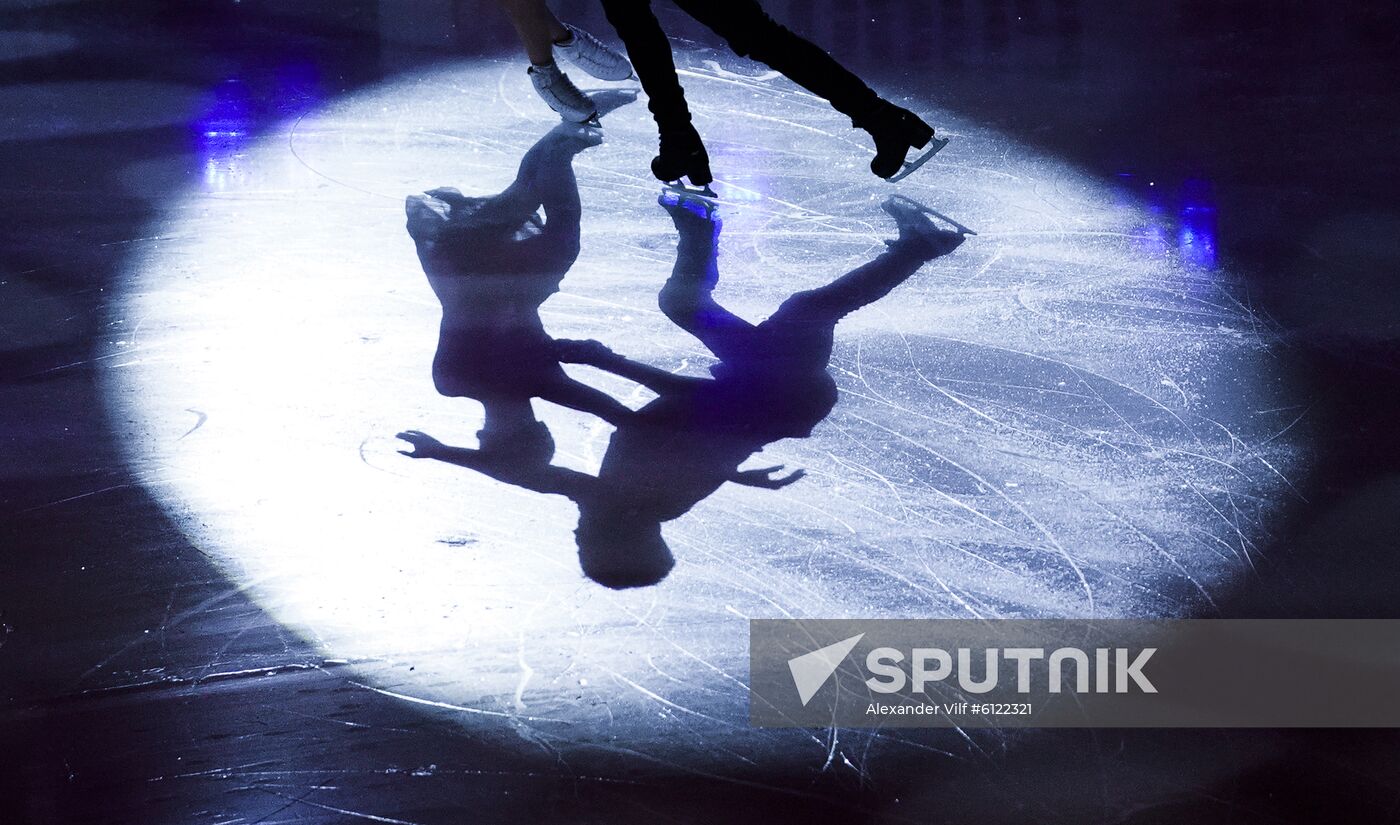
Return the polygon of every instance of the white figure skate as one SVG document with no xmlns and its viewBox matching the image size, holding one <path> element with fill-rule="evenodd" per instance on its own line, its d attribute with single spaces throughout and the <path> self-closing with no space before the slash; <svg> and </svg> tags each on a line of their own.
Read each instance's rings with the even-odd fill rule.
<svg viewBox="0 0 1400 825">
<path fill-rule="evenodd" d="M 565 121 L 595 126 L 599 125 L 596 107 L 588 96 L 582 93 L 564 73 L 554 63 L 544 66 L 531 66 L 528 71 L 535 89 L 544 102 Z"/>
<path fill-rule="evenodd" d="M 554 44 L 555 51 L 581 70 L 598 79 L 608 81 L 618 81 L 630 79 L 634 76 L 633 69 L 627 57 L 605 45 L 589 33 L 565 23 L 572 36 L 568 42 Z"/>
</svg>

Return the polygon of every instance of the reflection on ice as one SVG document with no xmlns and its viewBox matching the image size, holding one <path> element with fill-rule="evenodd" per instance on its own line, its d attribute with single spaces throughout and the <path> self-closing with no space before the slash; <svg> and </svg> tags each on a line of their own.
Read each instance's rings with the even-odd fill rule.
<svg viewBox="0 0 1400 825">
<path fill-rule="evenodd" d="M 1126 212 L 1145 216 L 1146 220 L 1137 230 L 1141 247 L 1147 254 L 1165 258 L 1173 258 L 1190 267 L 1202 270 L 1213 270 L 1217 264 L 1217 222 L 1216 207 L 1209 182 L 1198 178 L 1187 179 L 1172 191 L 1155 181 L 1142 182 L 1139 177 L 1131 173 L 1119 173 L 1118 178 L 1123 184 L 1115 199 Z"/>
<path fill-rule="evenodd" d="M 286 116 L 309 109 L 320 101 L 319 78 L 315 67 L 312 63 L 291 62 L 274 67 L 269 78 L 262 80 L 273 87 L 270 94 L 264 93 L 272 102 L 275 112 L 259 112 L 255 103 L 258 97 L 250 87 L 251 79 L 240 77 L 226 78 L 211 89 L 191 124 L 202 173 L 204 191 L 210 193 L 242 190 L 254 185 L 252 173 L 245 161 L 247 153 L 256 138 L 256 124 L 270 116 Z M 260 170 L 259 183 L 266 179 L 266 170 Z"/>
</svg>

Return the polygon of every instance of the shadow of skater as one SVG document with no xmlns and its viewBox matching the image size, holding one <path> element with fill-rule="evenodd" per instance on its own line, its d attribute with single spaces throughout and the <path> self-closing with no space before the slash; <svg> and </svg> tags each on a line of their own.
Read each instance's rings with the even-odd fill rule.
<svg viewBox="0 0 1400 825">
<path fill-rule="evenodd" d="M 630 411 L 610 396 L 566 376 L 554 354 L 555 344 L 545 331 L 539 313 L 540 305 L 555 292 L 579 254 L 581 206 L 571 160 L 576 154 L 601 142 L 596 132 L 563 123 L 542 137 L 523 157 L 515 180 L 505 191 L 490 197 L 467 197 L 456 189 L 440 188 L 406 199 L 407 225 L 428 280 L 443 307 L 438 347 L 432 365 L 432 378 L 442 395 L 477 399 L 484 407 L 485 423 L 478 435 L 482 451 L 533 455 L 547 462 L 554 449 L 548 430 L 535 418 L 530 399 L 537 397 L 589 413 L 614 423 Z"/>
<path fill-rule="evenodd" d="M 721 307 L 711 295 L 718 281 L 717 248 L 720 222 L 707 201 L 668 194 L 661 199 L 680 233 L 676 265 L 658 297 L 663 313 L 697 338 L 720 359 L 709 378 L 685 377 L 627 359 L 595 341 L 559 341 L 558 356 L 567 362 L 588 364 L 645 385 L 659 397 L 617 422 L 597 476 L 540 464 L 503 463 L 478 451 L 449 447 L 415 430 L 399 434 L 414 447 L 411 457 L 437 459 L 482 471 L 500 480 L 540 492 L 566 495 L 579 506 L 577 538 L 581 568 L 590 579 L 613 589 L 657 584 L 672 568 L 675 561 L 661 533 L 661 523 L 680 517 L 727 482 L 777 490 L 801 478 L 802 470 L 778 477 L 781 466 L 741 471 L 740 465 L 771 442 L 790 437 L 807 437 L 836 404 L 837 388 L 827 371 L 837 322 L 850 313 L 884 296 L 930 260 L 953 251 L 965 237 L 959 232 L 938 229 L 916 203 L 895 197 L 884 204 L 900 231 L 881 256 L 823 287 L 794 294 L 767 321 L 753 326 Z"/>
</svg>

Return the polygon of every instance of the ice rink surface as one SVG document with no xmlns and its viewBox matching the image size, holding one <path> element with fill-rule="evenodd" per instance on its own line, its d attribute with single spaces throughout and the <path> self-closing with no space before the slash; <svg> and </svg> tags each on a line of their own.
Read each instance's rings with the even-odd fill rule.
<svg viewBox="0 0 1400 825">
<path fill-rule="evenodd" d="M 458 466 L 403 457 L 405 429 L 474 449 L 483 405 L 437 393 L 432 373 L 441 310 L 405 226 L 405 198 L 445 185 L 473 197 L 499 193 L 557 122 L 534 97 L 498 5 L 470 0 L 259 0 L 198 4 L 23 0 L 0 15 L 0 708 L 0 823 L 275 823 L 1038 822 L 1058 825 L 1390 821 L 1400 794 L 1394 731 L 1136 730 L 764 730 L 748 726 L 747 619 L 782 617 L 1392 617 L 1400 467 L 1395 179 L 1388 3 L 1349 3 L 1324 15 L 1286 3 L 771 0 L 763 5 L 953 140 L 929 165 L 895 187 L 870 175 L 868 138 L 821 102 L 717 43 L 661 3 L 720 189 L 716 302 L 752 323 L 883 254 L 897 227 L 880 205 L 896 191 L 978 232 L 836 326 L 829 372 L 838 400 L 808 437 L 774 440 L 741 466 L 806 471 L 777 491 L 726 484 L 661 527 L 677 565 L 657 586 L 610 591 L 580 570 L 577 504 Z M 586 82 L 605 105 L 601 141 L 573 157 L 581 204 L 579 256 L 538 313 L 548 336 L 601 341 L 621 355 L 677 376 L 707 377 L 717 358 L 661 311 L 657 296 L 678 258 L 677 231 L 647 170 L 656 133 L 631 85 Z M 599 473 L 615 430 L 595 417 L 536 400 L 560 472 Z M 638 468 L 661 498 L 684 489 L 690 465 L 733 446 L 688 435 L 670 461 Z M 592 366 L 567 372 L 636 410 L 654 393 Z M 559 0 L 559 14 L 611 40 L 596 1 Z M 765 424 L 762 413 L 734 407 L 734 422 Z"/>
<path fill-rule="evenodd" d="M 679 59 L 720 182 L 719 303 L 756 324 L 792 293 L 820 286 L 875 257 L 896 231 L 879 203 L 894 190 L 949 215 L 979 233 L 840 325 L 830 366 L 841 400 L 810 438 L 778 441 L 747 465 L 804 468 L 808 476 L 782 491 L 726 486 L 663 529 L 679 565 L 659 586 L 615 593 L 581 577 L 574 543 L 575 505 L 458 467 L 403 458 L 395 433 L 414 428 L 467 447 L 483 423 L 477 402 L 438 396 L 429 377 L 440 312 L 404 228 L 403 197 L 443 185 L 486 196 L 507 188 L 524 153 L 550 128 L 513 63 L 459 63 L 336 99 L 243 144 L 209 129 L 205 177 L 168 207 L 153 242 L 134 258 L 114 322 L 107 378 L 132 465 L 185 532 L 276 617 L 361 674 L 368 689 L 460 710 L 464 726 L 514 734 L 549 753 L 622 747 L 640 757 L 712 771 L 749 758 L 800 769 L 865 771 L 887 734 L 756 731 L 747 725 L 746 619 L 788 617 L 1135 617 L 1209 614 L 1218 590 L 1250 569 L 1262 524 L 1285 495 L 1298 457 L 1288 429 L 1300 410 L 1270 355 L 1271 327 L 1233 292 L 1231 275 L 1214 264 L 1211 234 L 1187 235 L 1132 195 L 955 114 L 912 100 L 953 144 L 897 189 L 868 174 L 869 150 L 841 116 L 785 81 L 693 52 Z M 540 313 L 552 337 L 601 339 L 614 350 L 668 371 L 700 375 L 716 359 L 657 309 L 657 292 L 675 261 L 675 231 L 646 169 L 655 144 L 649 113 L 616 83 L 600 144 L 575 158 L 582 208 L 580 257 Z M 596 474 L 612 428 L 596 418 L 536 401 L 564 467 Z M 641 387 L 582 366 L 574 374 L 635 407 L 654 397 Z M 153 171 L 137 165 L 123 179 L 138 189 Z"/>
</svg>

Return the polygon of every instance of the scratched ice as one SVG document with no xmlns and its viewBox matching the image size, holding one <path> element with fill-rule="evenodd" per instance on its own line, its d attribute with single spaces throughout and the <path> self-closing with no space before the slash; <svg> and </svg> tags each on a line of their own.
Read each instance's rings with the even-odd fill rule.
<svg viewBox="0 0 1400 825">
<path fill-rule="evenodd" d="M 475 195 L 501 191 L 524 152 L 552 125 L 512 65 L 461 64 L 338 100 L 225 156 L 226 175 L 177 202 L 133 264 L 112 344 L 110 396 L 134 464 L 192 539 L 282 621 L 358 667 L 358 683 L 458 717 L 481 736 L 515 737 L 543 754 L 593 754 L 697 770 L 743 770 L 745 765 L 864 771 L 877 755 L 937 738 L 749 729 L 746 722 L 746 617 L 1158 616 L 1208 612 L 1223 587 L 1247 578 L 1273 509 L 1288 497 L 1299 451 L 1288 426 L 1301 414 L 1271 356 L 1269 328 L 1235 292 L 1231 277 L 1144 242 L 1151 218 L 1107 184 L 912 97 L 954 143 L 898 190 L 971 226 L 981 234 L 840 325 L 832 366 L 841 402 L 810 439 L 778 442 L 757 459 L 809 470 L 802 482 L 777 492 L 728 486 L 665 528 L 680 565 L 660 587 L 613 593 L 581 578 L 574 548 L 575 507 L 459 468 L 399 457 L 394 433 L 412 427 L 469 447 L 482 420 L 477 403 L 438 397 L 428 377 L 439 314 L 403 227 L 403 196 L 446 184 Z M 891 187 L 869 176 L 863 134 L 785 82 L 722 69 L 692 54 L 686 78 L 726 196 L 717 299 L 755 321 L 794 291 L 820 285 L 877 255 L 893 227 L 878 205 Z M 701 375 L 711 356 L 658 312 L 655 295 L 674 259 L 674 232 L 646 170 L 655 137 L 642 103 L 630 103 L 606 118 L 606 142 L 576 158 L 584 211 L 582 255 L 542 315 L 553 336 L 602 339 L 619 352 L 674 371 Z M 610 428 L 580 414 L 537 403 L 558 444 L 557 464 L 595 472 Z M 631 384 L 581 367 L 576 374 L 636 406 L 649 396 Z M 152 169 L 131 168 L 127 184 L 138 192 Z"/>
</svg>

